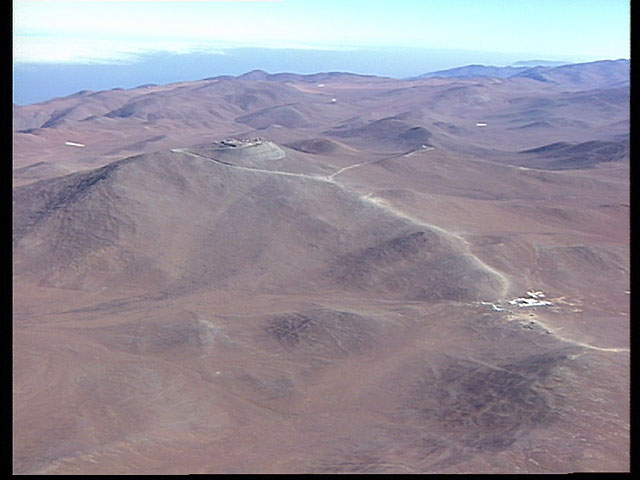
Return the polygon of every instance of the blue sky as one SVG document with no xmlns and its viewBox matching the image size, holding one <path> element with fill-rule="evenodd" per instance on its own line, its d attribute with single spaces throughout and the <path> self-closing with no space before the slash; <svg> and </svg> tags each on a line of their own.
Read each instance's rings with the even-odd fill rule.
<svg viewBox="0 0 640 480">
<path fill-rule="evenodd" d="M 514 52 L 529 58 L 588 60 L 629 57 L 630 16 L 628 0 L 300 0 L 260 1 L 129 1 L 95 0 L 58 1 L 52 0 L 14 0 L 14 63 L 130 63 L 147 54 L 163 52 L 180 54 L 203 52 L 222 55 L 231 48 L 255 47 L 344 51 L 378 47 L 468 50 L 502 53 Z"/>
<path fill-rule="evenodd" d="M 312 0 L 214 1 L 14 0 L 14 102 L 24 105 L 85 90 L 129 88 L 148 83 L 163 84 L 226 75 L 238 75 L 254 69 L 262 69 L 272 73 L 283 72 L 308 73 L 339 71 L 404 78 L 469 64 L 508 65 L 519 60 L 552 60 L 570 63 L 608 59 L 629 58 L 630 15 L 628 2 L 620 0 Z"/>
</svg>

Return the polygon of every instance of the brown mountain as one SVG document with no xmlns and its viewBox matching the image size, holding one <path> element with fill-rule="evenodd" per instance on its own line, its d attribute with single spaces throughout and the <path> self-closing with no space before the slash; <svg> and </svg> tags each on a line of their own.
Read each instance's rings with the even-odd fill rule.
<svg viewBox="0 0 640 480">
<path fill-rule="evenodd" d="M 347 473 L 408 473 L 621 471 L 629 468 L 629 88 L 596 83 L 593 64 L 584 64 L 545 82 L 531 78 L 433 78 L 402 80 L 333 73 L 306 76 L 255 71 L 243 76 L 79 94 L 14 109 L 13 265 L 13 467 L 15 473 Z"/>
</svg>

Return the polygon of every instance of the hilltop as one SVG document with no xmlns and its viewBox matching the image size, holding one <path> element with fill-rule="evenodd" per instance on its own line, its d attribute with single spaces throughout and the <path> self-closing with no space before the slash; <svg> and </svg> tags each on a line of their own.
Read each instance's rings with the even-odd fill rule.
<svg viewBox="0 0 640 480">
<path fill-rule="evenodd" d="M 22 107 L 14 105 L 13 208 L 13 469 L 21 474 L 347 473 L 420 473 L 592 471 L 629 469 L 629 99 L 628 60 L 559 66 L 521 66 L 519 72 L 472 67 L 445 75 L 403 80 L 335 72 L 306 75 L 253 71 L 244 75 L 76 94 Z"/>
</svg>

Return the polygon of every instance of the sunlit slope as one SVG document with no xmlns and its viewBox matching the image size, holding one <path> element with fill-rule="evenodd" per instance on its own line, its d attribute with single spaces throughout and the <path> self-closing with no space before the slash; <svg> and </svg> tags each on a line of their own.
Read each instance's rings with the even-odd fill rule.
<svg viewBox="0 0 640 480">
<path fill-rule="evenodd" d="M 502 277 L 471 256 L 459 239 L 437 228 L 403 217 L 334 181 L 315 174 L 294 173 L 223 163 L 186 150 L 130 158 L 93 171 L 17 187 L 14 197 L 15 274 L 46 285 L 83 289 L 125 287 L 140 291 L 189 292 L 204 288 L 231 287 L 246 291 L 279 293 L 337 289 L 407 300 L 472 300 L 497 298 L 505 285 Z M 247 154 L 247 162 L 257 163 L 256 156 Z M 230 152 L 223 158 L 234 159 Z M 275 159 L 267 155 L 265 163 Z"/>
</svg>

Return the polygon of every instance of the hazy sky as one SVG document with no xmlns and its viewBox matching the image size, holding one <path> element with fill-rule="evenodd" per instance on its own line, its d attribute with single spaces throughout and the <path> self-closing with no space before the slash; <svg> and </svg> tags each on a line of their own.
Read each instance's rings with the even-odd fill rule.
<svg viewBox="0 0 640 480">
<path fill-rule="evenodd" d="M 234 47 L 255 47 L 336 50 L 352 50 L 367 47 L 396 47 L 469 50 L 492 52 L 517 52 L 523 58 L 537 58 L 583 60 L 629 58 L 630 26 L 629 0 L 333 0 L 219 1 L 87 0 L 66 1 L 44 0 L 14 0 L 14 62 L 19 63 L 127 63 L 136 61 L 139 56 L 151 53 L 202 53 L 222 54 Z"/>
</svg>

